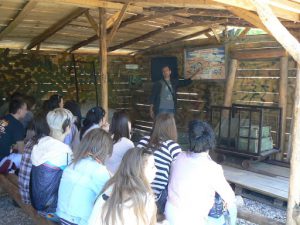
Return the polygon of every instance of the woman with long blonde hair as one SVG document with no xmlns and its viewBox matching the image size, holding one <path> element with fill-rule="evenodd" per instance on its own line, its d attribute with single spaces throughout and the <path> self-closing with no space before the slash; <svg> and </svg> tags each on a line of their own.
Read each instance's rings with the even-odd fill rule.
<svg viewBox="0 0 300 225">
<path fill-rule="evenodd" d="M 132 148 L 126 152 L 120 165 L 116 173 L 106 184 L 98 198 L 95 204 L 88 225 L 152 225 L 156 224 L 156 207 L 150 184 L 155 176 L 156 170 L 154 162 L 154 158 L 151 150 L 147 149 L 142 149 Z"/>
</svg>

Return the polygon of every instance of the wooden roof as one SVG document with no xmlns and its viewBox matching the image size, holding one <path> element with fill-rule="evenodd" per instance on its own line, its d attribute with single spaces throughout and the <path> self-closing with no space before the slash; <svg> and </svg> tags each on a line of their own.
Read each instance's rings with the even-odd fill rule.
<svg viewBox="0 0 300 225">
<path fill-rule="evenodd" d="M 98 53 L 98 42 L 97 32 L 99 20 L 98 15 L 98 7 L 105 7 L 108 15 L 107 26 L 108 34 L 113 33 L 113 37 L 109 43 L 109 52 L 128 53 L 136 52 L 169 42 L 187 40 L 193 38 L 218 38 L 218 33 L 222 32 L 226 26 L 257 27 L 266 29 L 255 12 L 250 0 L 172 0 L 131 0 L 129 5 L 127 0 L 110 1 L 92 0 L 87 1 L 82 0 L 0 0 L 0 48 L 31 49 L 85 53 Z M 300 34 L 300 0 L 269 0 L 270 5 L 275 13 L 290 32 L 299 38 Z"/>
</svg>

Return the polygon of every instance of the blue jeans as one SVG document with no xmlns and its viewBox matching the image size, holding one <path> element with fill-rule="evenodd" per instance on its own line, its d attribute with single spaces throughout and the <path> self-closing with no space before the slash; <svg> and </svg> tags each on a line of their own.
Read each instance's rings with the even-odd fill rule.
<svg viewBox="0 0 300 225">
<path fill-rule="evenodd" d="M 226 223 L 226 218 L 229 218 L 230 222 L 229 223 L 229 225 L 234 225 L 236 224 L 237 214 L 237 210 L 236 206 L 231 206 L 233 207 L 228 208 L 228 212 L 224 214 L 219 218 L 208 217 L 206 225 L 227 225 L 228 223 Z"/>
<path fill-rule="evenodd" d="M 166 187 L 161 193 L 157 201 L 156 200 L 157 209 L 159 214 L 164 214 L 166 202 L 167 202 L 168 192 L 168 187 Z"/>
</svg>

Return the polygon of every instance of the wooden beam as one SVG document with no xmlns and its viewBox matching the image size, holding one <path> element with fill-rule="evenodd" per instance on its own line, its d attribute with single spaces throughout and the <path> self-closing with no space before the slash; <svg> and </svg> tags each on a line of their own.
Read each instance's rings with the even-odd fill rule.
<svg viewBox="0 0 300 225">
<path fill-rule="evenodd" d="M 260 19 L 255 13 L 251 12 L 250 11 L 235 7 L 227 7 L 229 11 L 230 11 L 234 14 L 248 22 L 256 27 L 268 32 L 267 28 L 264 25 L 261 21 Z"/>
<path fill-rule="evenodd" d="M 277 160 L 283 160 L 283 156 L 285 144 L 286 121 L 287 109 L 287 104 L 288 98 L 287 100 L 288 76 L 288 58 L 286 55 L 285 57 L 281 57 L 280 62 L 280 72 L 279 91 L 279 108 L 280 106 L 282 110 L 281 119 L 281 144 L 280 146 L 281 150 L 280 154 L 277 155 Z"/>
<path fill-rule="evenodd" d="M 294 59 L 299 65 L 300 62 L 300 44 L 296 38 L 285 28 L 274 14 L 269 6 L 263 2 L 258 0 L 251 0 L 254 6 L 256 7 L 258 15 L 265 26 L 274 37 L 287 51 Z"/>
<path fill-rule="evenodd" d="M 109 46 L 113 39 L 116 34 L 117 30 L 118 30 L 123 19 L 126 13 L 126 11 L 129 5 L 129 3 L 125 3 L 123 7 L 119 14 L 117 19 L 114 24 L 111 30 L 107 39 L 107 46 Z"/>
<path fill-rule="evenodd" d="M 97 35 L 99 34 L 99 30 L 98 25 L 96 21 L 94 19 L 87 10 L 85 13 L 85 15 L 91 26 L 95 31 Z"/>
<path fill-rule="evenodd" d="M 123 6 L 123 4 L 118 2 L 105 1 L 105 0 L 102 1 L 100 0 L 58 0 L 38 0 L 42 2 L 47 2 L 59 4 L 66 4 L 84 8 L 94 8 L 94 9 L 102 7 L 105 8 L 121 10 Z M 143 12 L 143 8 L 139 6 L 131 5 L 128 7 L 128 11 L 130 12 L 137 13 L 141 13 Z"/>
<path fill-rule="evenodd" d="M 41 34 L 33 39 L 29 45 L 27 47 L 28 50 L 32 49 L 35 46 L 41 43 L 48 38 L 64 27 L 68 24 L 73 20 L 80 16 L 85 12 L 88 10 L 83 8 L 78 8 L 54 24 L 54 25 L 50 27 Z"/>
<path fill-rule="evenodd" d="M 221 44 L 221 40 L 219 35 L 214 27 L 211 27 L 211 29 L 215 37 L 219 44 L 220 42 Z"/>
<path fill-rule="evenodd" d="M 99 69 L 101 88 L 101 104 L 106 113 L 104 120 L 105 121 L 107 121 L 108 109 L 108 87 L 107 66 L 107 39 L 106 41 L 107 35 L 107 18 L 106 9 L 102 8 L 99 8 Z"/>
<path fill-rule="evenodd" d="M 136 38 L 134 38 L 128 41 L 122 43 L 118 45 L 113 46 L 109 48 L 109 51 L 114 51 L 118 49 L 123 48 L 125 47 L 141 41 L 149 38 L 153 36 L 171 29 L 179 26 L 182 23 L 173 23 L 166 25 L 153 31 L 147 33 Z"/>
<path fill-rule="evenodd" d="M 262 59 L 275 58 L 287 56 L 287 52 L 283 49 L 264 49 L 262 50 L 249 50 L 235 51 L 231 53 L 231 58 L 234 59 L 242 60 L 253 59 Z"/>
<path fill-rule="evenodd" d="M 148 47 L 150 48 L 143 49 L 135 53 L 136 54 L 142 54 L 146 52 L 152 51 L 153 49 L 161 47 L 167 45 L 173 44 L 179 42 L 199 36 L 208 32 L 212 29 L 209 28 L 206 28 L 206 29 L 196 32 L 192 34 L 181 37 L 170 41 L 165 42 L 155 45 Z"/>
<path fill-rule="evenodd" d="M 212 0 L 215 2 L 221 3 L 225 5 L 236 7 L 243 9 L 252 11 L 256 11 L 256 10 L 255 6 L 251 3 L 251 0 Z M 287 10 L 281 7 L 273 6 L 272 7 L 273 12 L 274 10 L 275 15 L 281 18 L 293 21 L 300 21 L 300 17 L 299 14 L 292 11 Z M 289 1 L 285 0 L 279 0 L 282 1 L 282 4 L 289 4 Z M 274 0 L 267 0 L 265 1 L 271 2 Z"/>
<path fill-rule="evenodd" d="M 181 13 L 186 11 L 186 9 L 180 9 L 178 10 L 174 10 L 167 13 L 156 13 L 153 15 L 149 16 L 139 15 L 133 16 L 125 20 L 120 24 L 119 29 L 130 25 L 131 24 L 146 21 L 164 17 L 164 16 L 168 16 L 174 14 Z M 67 50 L 68 52 L 72 52 L 97 40 L 99 36 L 95 35 L 87 39 L 76 44 Z M 111 21 L 112 20 L 111 22 L 115 21 L 117 18 L 119 14 L 119 12 L 110 17 Z M 107 26 L 109 29 L 111 23 L 109 21 Z"/>
<path fill-rule="evenodd" d="M 288 203 L 287 216 L 287 225 L 297 225 L 296 221 L 293 216 L 294 212 L 299 208 L 300 200 L 300 64 L 298 64 L 296 79 L 295 97 L 294 101 L 293 124 L 292 122 L 293 130 L 291 134 L 292 136 L 292 150 L 290 164 L 290 172 L 289 193 Z M 299 217 L 299 211 L 298 214 Z"/>
<path fill-rule="evenodd" d="M 28 1 L 23 8 L 15 17 L 8 25 L 7 27 L 3 29 L 0 33 L 0 40 L 3 39 L 4 36 L 8 34 L 16 28 L 30 12 L 37 4 L 38 3 L 34 0 L 30 0 L 32 1 Z"/>
<path fill-rule="evenodd" d="M 173 21 L 178 22 L 185 24 L 190 24 L 194 22 L 192 19 L 187 18 L 179 16 L 173 15 L 172 17 Z"/>
<path fill-rule="evenodd" d="M 208 38 L 212 38 L 212 35 L 209 34 L 209 32 L 207 32 L 203 34 Z"/>
<path fill-rule="evenodd" d="M 249 27 L 248 27 L 244 28 L 244 30 L 237 36 L 240 37 L 245 37 L 251 28 Z"/>
<path fill-rule="evenodd" d="M 235 81 L 236 73 L 238 66 L 238 61 L 236 59 L 232 59 L 230 65 L 229 73 L 226 79 L 225 97 L 224 100 L 224 107 L 231 107 L 232 103 L 232 99 L 234 83 Z"/>
</svg>

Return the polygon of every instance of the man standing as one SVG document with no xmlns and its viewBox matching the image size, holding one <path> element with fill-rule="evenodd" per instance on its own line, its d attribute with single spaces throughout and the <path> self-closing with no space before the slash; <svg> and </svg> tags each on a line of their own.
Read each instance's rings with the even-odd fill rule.
<svg viewBox="0 0 300 225">
<path fill-rule="evenodd" d="M 184 80 L 171 79 L 171 75 L 172 71 L 168 65 L 167 65 L 162 68 L 162 70 L 163 78 L 153 84 L 150 100 L 150 114 L 151 118 L 155 118 L 159 113 L 171 113 L 175 114 L 177 105 L 177 89 L 181 87 L 187 86 L 192 83 L 193 75 L 188 78 Z"/>
<path fill-rule="evenodd" d="M 19 162 L 21 159 L 21 154 L 10 154 L 12 150 L 22 153 L 24 148 L 24 142 L 23 142 L 25 135 L 25 130 L 20 120 L 24 118 L 27 112 L 27 104 L 21 99 L 12 99 L 9 105 L 9 114 L 0 119 L 0 172 L 6 172 L 13 163 L 18 167 Z"/>
</svg>

